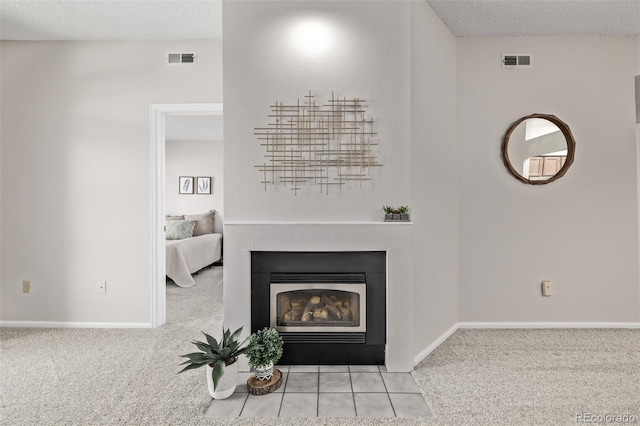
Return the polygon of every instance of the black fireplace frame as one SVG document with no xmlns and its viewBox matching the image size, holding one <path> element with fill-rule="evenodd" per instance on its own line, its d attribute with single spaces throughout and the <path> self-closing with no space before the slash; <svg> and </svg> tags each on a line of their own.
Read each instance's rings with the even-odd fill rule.
<svg viewBox="0 0 640 426">
<path fill-rule="evenodd" d="M 327 333 L 325 343 L 315 338 L 323 333 L 317 333 L 312 340 L 306 333 L 280 333 L 285 342 L 283 356 L 278 363 L 293 365 L 385 365 L 386 325 L 386 252 L 381 251 L 351 252 L 295 252 L 251 251 L 251 331 L 254 332 L 270 325 L 270 286 L 272 282 L 337 282 L 345 282 L 345 277 L 363 277 L 366 284 L 366 333 Z M 353 278 L 353 283 L 363 281 Z"/>
</svg>

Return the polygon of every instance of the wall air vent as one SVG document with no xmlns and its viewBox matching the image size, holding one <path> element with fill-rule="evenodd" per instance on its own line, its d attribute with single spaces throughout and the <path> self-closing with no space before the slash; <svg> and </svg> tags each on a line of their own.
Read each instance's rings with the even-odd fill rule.
<svg viewBox="0 0 640 426">
<path fill-rule="evenodd" d="M 196 65 L 196 52 L 167 52 L 167 64 L 172 65 Z"/>
<path fill-rule="evenodd" d="M 502 68 L 528 68 L 532 67 L 532 54 L 513 54 L 502 54 Z"/>
</svg>

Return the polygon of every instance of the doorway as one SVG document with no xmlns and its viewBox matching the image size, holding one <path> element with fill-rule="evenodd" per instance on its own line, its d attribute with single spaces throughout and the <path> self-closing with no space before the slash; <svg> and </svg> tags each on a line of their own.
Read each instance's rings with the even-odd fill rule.
<svg viewBox="0 0 640 426">
<path fill-rule="evenodd" d="M 150 295 L 151 299 L 151 327 L 158 327 L 166 323 L 166 290 L 165 267 L 165 244 L 164 225 L 165 219 L 164 215 L 166 192 L 165 172 L 166 164 L 166 119 L 171 116 L 222 116 L 223 112 L 222 103 L 196 103 L 192 104 L 150 104 L 151 162 L 151 279 Z"/>
</svg>

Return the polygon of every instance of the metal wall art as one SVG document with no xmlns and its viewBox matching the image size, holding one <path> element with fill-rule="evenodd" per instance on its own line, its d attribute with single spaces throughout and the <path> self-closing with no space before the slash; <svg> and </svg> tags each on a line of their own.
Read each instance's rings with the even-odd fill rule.
<svg viewBox="0 0 640 426">
<path fill-rule="evenodd" d="M 277 102 L 271 106 L 272 114 L 268 115 L 272 121 L 267 127 L 255 128 L 255 134 L 266 148 L 265 163 L 255 166 L 262 175 L 261 183 L 266 191 L 269 185 L 282 185 L 291 189 L 295 194 L 305 186 L 318 186 L 321 193 L 329 195 L 329 187 L 335 186 L 339 189 L 348 182 L 355 181 L 360 187 L 364 181 L 371 180 L 371 171 L 373 167 L 382 166 L 372 148 L 378 145 L 375 139 L 374 120 L 365 116 L 364 105 L 366 101 L 360 98 L 346 99 L 336 99 L 333 93 L 327 104 L 317 105 L 314 95 L 309 92 L 301 103 L 299 98 L 294 106 Z"/>
</svg>

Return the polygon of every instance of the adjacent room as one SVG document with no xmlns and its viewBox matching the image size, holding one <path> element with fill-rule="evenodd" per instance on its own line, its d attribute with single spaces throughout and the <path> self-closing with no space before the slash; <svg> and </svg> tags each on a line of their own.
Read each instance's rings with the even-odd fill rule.
<svg viewBox="0 0 640 426">
<path fill-rule="evenodd" d="M 640 0 L 546 1 L 354 0 L 0 1 L 0 424 L 415 424 L 555 424 L 640 422 L 640 253 L 639 248 L 640 44 Z"/>
<path fill-rule="evenodd" d="M 172 292 L 176 295 L 167 299 L 167 303 L 175 303 L 184 304 L 186 300 L 193 301 L 205 309 L 214 301 L 210 298 L 200 299 L 204 296 L 195 293 L 202 289 L 194 288 L 196 276 L 210 268 L 222 268 L 224 210 L 223 187 L 223 135 L 221 114 L 208 114 L 194 115 L 173 113 L 167 115 L 165 122 L 165 177 L 164 181 L 165 251 L 166 292 Z"/>
</svg>

